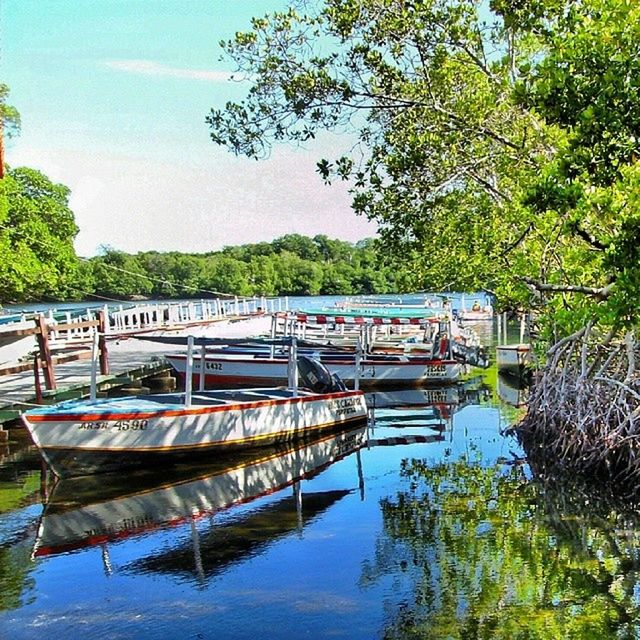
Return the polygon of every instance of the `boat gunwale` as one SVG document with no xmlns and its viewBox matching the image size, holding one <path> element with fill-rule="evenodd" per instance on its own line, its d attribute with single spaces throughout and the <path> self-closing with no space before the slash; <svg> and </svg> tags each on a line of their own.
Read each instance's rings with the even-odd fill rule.
<svg viewBox="0 0 640 640">
<path fill-rule="evenodd" d="M 310 402 L 365 396 L 364 392 L 359 390 L 349 390 L 332 393 L 303 395 L 283 398 L 269 398 L 262 400 L 255 400 L 239 401 L 232 404 L 221 404 L 213 406 L 187 406 L 183 409 L 170 409 L 142 410 L 117 413 L 107 408 L 100 410 L 86 413 L 79 411 L 75 412 L 71 409 L 63 413 L 56 413 L 52 411 L 45 413 L 34 413 L 39 411 L 46 411 L 50 407 L 45 407 L 28 412 L 22 415 L 23 420 L 29 422 L 62 422 L 98 420 L 107 420 L 112 421 L 134 419 L 142 419 L 172 417 L 209 414 L 222 412 L 237 411 L 283 405 L 298 405 Z M 133 404 L 140 398 L 133 396 L 125 399 Z M 194 394 L 193 398 L 197 398 L 198 394 Z"/>
</svg>

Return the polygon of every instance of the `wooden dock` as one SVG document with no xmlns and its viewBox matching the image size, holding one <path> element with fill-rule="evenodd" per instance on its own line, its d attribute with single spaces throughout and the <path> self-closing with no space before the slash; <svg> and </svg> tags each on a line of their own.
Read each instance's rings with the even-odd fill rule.
<svg viewBox="0 0 640 640">
<path fill-rule="evenodd" d="M 18 371 L 0 376 L 0 428 L 18 419 L 21 413 L 38 404 L 51 404 L 68 399 L 88 396 L 91 388 L 92 363 L 85 350 L 85 357 L 55 363 L 55 389 L 43 389 L 40 368 L 35 365 Z M 113 389 L 140 386 L 142 381 L 167 375 L 171 368 L 164 358 L 165 354 L 183 351 L 184 347 L 174 346 L 139 340 L 134 337 L 135 331 L 128 335 L 112 336 L 105 342 L 108 359 L 108 373 L 97 375 L 97 391 L 107 391 Z M 164 326 L 165 331 L 195 335 L 207 335 L 213 337 L 243 337 L 260 333 L 268 329 L 271 321 L 269 315 L 251 315 L 246 316 L 224 317 L 213 320 L 191 324 Z M 149 327 L 145 327 L 141 334 L 148 335 Z M 159 327 L 154 327 L 158 332 L 163 330 Z"/>
<path fill-rule="evenodd" d="M 169 368 L 163 356 L 171 351 L 171 347 L 129 338 L 109 344 L 110 374 L 97 376 L 97 389 L 102 390 L 134 384 L 139 380 L 166 372 Z M 37 402 L 35 383 L 35 375 L 31 370 L 0 377 L 0 424 L 17 419 L 22 411 L 32 408 Z M 57 390 L 42 390 L 42 403 L 49 404 L 71 398 L 87 396 L 90 390 L 92 365 L 90 360 L 84 359 L 57 365 L 56 370 Z"/>
</svg>

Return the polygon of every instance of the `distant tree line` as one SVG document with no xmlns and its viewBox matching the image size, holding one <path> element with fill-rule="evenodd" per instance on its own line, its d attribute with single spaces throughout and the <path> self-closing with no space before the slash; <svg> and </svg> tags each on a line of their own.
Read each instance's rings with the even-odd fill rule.
<svg viewBox="0 0 640 640">
<path fill-rule="evenodd" d="M 390 265 L 384 265 L 376 249 L 375 240 L 369 239 L 353 244 L 319 235 L 312 238 L 296 234 L 289 234 L 270 242 L 227 247 L 220 251 L 197 254 L 188 254 L 176 252 L 141 252 L 133 255 L 106 248 L 102 255 L 81 262 L 78 277 L 78 287 L 87 295 L 118 299 L 139 296 L 154 298 L 197 297 L 225 294 L 245 296 L 372 294 L 399 291 L 402 287 L 402 273 Z"/>
<path fill-rule="evenodd" d="M 26 167 L 6 168 L 4 175 L 0 174 L 0 305 L 33 301 L 72 301 L 95 298 L 104 299 L 199 297 L 224 294 L 246 296 L 373 294 L 405 291 L 409 285 L 409 272 L 384 260 L 375 239 L 367 239 L 354 244 L 317 235 L 312 238 L 296 234 L 285 235 L 271 242 L 226 247 L 221 250 L 200 254 L 148 251 L 131 255 L 106 246 L 97 257 L 83 258 L 76 255 L 73 242 L 79 230 L 69 204 L 70 190 L 64 185 L 55 183 L 38 170 Z M 20 120 L 18 111 L 7 103 L 9 88 L 0 82 L 0 140 L 3 128 L 8 137 L 18 132 Z M 0 144 L 0 165 L 4 168 Z"/>
<path fill-rule="evenodd" d="M 384 262 L 374 239 L 367 239 L 354 244 L 320 235 L 311 238 L 296 234 L 286 235 L 271 242 L 226 247 L 219 251 L 198 254 L 149 251 L 131 255 L 105 246 L 97 257 L 83 258 L 76 256 L 73 244 L 78 228 L 68 204 L 69 188 L 51 181 L 36 169 L 16 168 L 9 170 L 0 183 L 0 303 L 16 303 L 32 301 L 68 301 L 88 299 L 175 298 L 201 297 L 224 294 L 246 296 L 371 294 L 403 291 L 409 279 L 402 270 Z"/>
</svg>

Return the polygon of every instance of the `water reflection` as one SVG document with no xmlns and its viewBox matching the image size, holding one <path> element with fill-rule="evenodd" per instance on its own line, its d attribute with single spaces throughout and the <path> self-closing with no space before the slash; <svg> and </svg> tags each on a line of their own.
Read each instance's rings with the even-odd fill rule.
<svg viewBox="0 0 640 640">
<path fill-rule="evenodd" d="M 501 372 L 499 372 L 497 379 L 497 390 L 500 400 L 514 407 L 519 408 L 526 406 L 529 395 L 529 384 L 527 380 Z"/>
<path fill-rule="evenodd" d="M 209 466 L 186 466 L 161 474 L 140 473 L 123 476 L 104 475 L 60 480 L 53 489 L 44 511 L 34 551 L 36 557 L 52 555 L 83 547 L 99 545 L 148 532 L 163 527 L 188 524 L 226 509 L 293 486 L 297 495 L 274 502 L 248 526 L 250 531 L 258 532 L 259 541 L 303 525 L 307 519 L 345 495 L 349 490 L 329 492 L 321 495 L 302 495 L 299 489 L 299 482 L 361 447 L 366 441 L 366 426 L 285 449 L 259 449 Z M 242 554 L 242 548 L 249 552 L 255 541 L 232 545 L 227 539 L 225 555 Z M 202 540 L 188 552 L 192 553 L 205 546 Z M 202 565 L 202 558 L 196 564 Z"/>
<path fill-rule="evenodd" d="M 637 506 L 613 498 L 598 485 L 588 485 L 543 466 L 534 455 L 526 462 L 518 441 L 501 435 L 508 413 L 481 379 L 445 389 L 416 389 L 370 394 L 373 421 L 365 428 L 337 433 L 291 447 L 243 454 L 218 465 L 183 466 L 159 475 L 144 473 L 63 480 L 50 488 L 43 506 L 33 504 L 33 491 L 8 510 L 12 525 L 0 542 L 0 636 L 20 639 L 56 636 L 163 638 L 188 637 L 252 638 L 269 635 L 280 639 L 312 637 L 465 639 L 469 638 L 640 638 L 638 603 L 640 559 L 640 529 Z"/>
<path fill-rule="evenodd" d="M 623 530 L 609 507 L 595 518 L 582 491 L 582 500 L 568 500 L 564 485 L 529 480 L 525 465 L 483 465 L 482 461 L 464 458 L 431 466 L 419 460 L 406 461 L 400 469 L 410 488 L 380 501 L 385 525 L 374 554 L 365 565 L 361 579 L 365 584 L 380 580 L 393 571 L 411 583 L 412 599 L 399 607 L 384 631 L 385 638 L 429 638 L 605 638 L 638 637 L 638 557 L 640 542 L 637 518 L 624 520 Z"/>
</svg>

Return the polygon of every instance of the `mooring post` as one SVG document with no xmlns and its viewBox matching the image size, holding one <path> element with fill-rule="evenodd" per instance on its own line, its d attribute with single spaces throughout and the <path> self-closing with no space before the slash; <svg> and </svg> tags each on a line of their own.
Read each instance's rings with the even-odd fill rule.
<svg viewBox="0 0 640 640">
<path fill-rule="evenodd" d="M 192 400 L 193 376 L 193 360 L 194 338 L 191 334 L 188 338 L 186 363 L 185 378 L 185 406 L 191 406 Z"/>
<path fill-rule="evenodd" d="M 98 332 L 94 331 L 91 350 L 91 367 L 90 390 L 90 400 L 95 401 L 97 397 L 97 376 L 99 343 Z"/>
<path fill-rule="evenodd" d="M 35 398 L 36 404 L 42 404 L 43 399 L 40 378 L 40 359 L 38 353 L 34 357 L 34 378 L 35 394 Z"/>
<path fill-rule="evenodd" d="M 271 318 L 271 325 L 270 336 L 271 340 L 270 351 L 270 357 L 272 360 L 275 356 L 275 340 L 277 332 L 277 317 L 274 313 Z"/>
<path fill-rule="evenodd" d="M 203 391 L 205 388 L 205 382 L 206 360 L 206 345 L 203 343 L 201 346 L 200 361 L 199 384 L 199 391 Z"/>
<path fill-rule="evenodd" d="M 105 309 L 101 310 L 98 315 L 98 319 L 99 323 L 97 328 L 98 334 L 98 347 L 99 351 L 100 373 L 103 375 L 109 375 L 109 362 L 107 345 L 106 334 L 108 326 L 108 320 L 107 309 L 105 306 Z"/>
<path fill-rule="evenodd" d="M 298 376 L 297 353 L 297 340 L 295 336 L 292 336 L 289 348 L 288 371 L 288 383 L 289 387 L 293 392 L 293 397 L 298 397 Z"/>
<path fill-rule="evenodd" d="M 40 357 L 44 373 L 46 389 L 53 390 L 57 388 L 56 386 L 54 366 L 49 346 L 49 339 L 48 335 L 49 329 L 44 316 L 40 314 L 35 317 L 35 322 L 38 329 L 36 336 L 40 353 Z"/>
<path fill-rule="evenodd" d="M 359 336 L 356 346 L 354 363 L 355 367 L 354 378 L 354 390 L 359 391 L 360 375 L 360 370 L 363 351 L 362 348 L 361 338 Z"/>
</svg>

